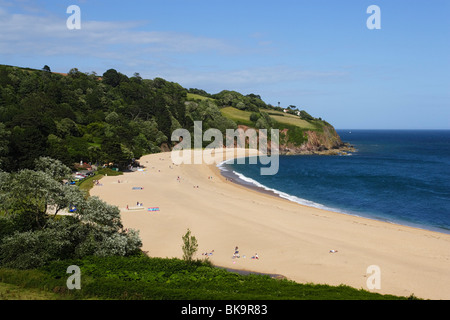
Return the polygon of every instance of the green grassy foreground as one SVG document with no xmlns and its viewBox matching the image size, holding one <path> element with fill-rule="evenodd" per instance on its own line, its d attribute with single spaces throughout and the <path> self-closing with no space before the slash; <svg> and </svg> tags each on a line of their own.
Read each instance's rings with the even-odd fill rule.
<svg viewBox="0 0 450 320">
<path fill-rule="evenodd" d="M 30 288 L 25 288 L 15 285 L 0 282 L 0 300 L 61 300 L 61 295 L 38 289 Z"/>
<path fill-rule="evenodd" d="M 264 275 L 241 275 L 214 267 L 207 261 L 195 261 L 190 263 L 177 259 L 150 258 L 146 256 L 137 257 L 109 257 L 105 258 L 91 257 L 80 260 L 73 260 L 53 262 L 43 268 L 31 270 L 22 270 L 0 269 L 0 292 L 7 290 L 11 293 L 12 288 L 20 288 L 20 294 L 10 296 L 3 294 L 4 299 L 62 299 L 85 300 L 90 299 L 103 300 L 107 299 L 120 300 L 395 300 L 399 299 L 403 300 L 408 298 L 389 295 L 382 295 L 341 285 L 336 287 L 325 285 L 301 284 L 286 280 L 274 279 Z M 67 273 L 67 268 L 72 265 L 78 265 L 81 270 L 81 290 L 68 290 L 66 283 L 67 279 L 72 275 Z"/>
</svg>

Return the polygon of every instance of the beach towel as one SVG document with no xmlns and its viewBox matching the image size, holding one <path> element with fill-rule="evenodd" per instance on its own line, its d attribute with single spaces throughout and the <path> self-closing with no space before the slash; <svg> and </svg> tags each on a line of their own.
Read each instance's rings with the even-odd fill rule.
<svg viewBox="0 0 450 320">
<path fill-rule="evenodd" d="M 160 208 L 158 207 L 151 207 L 153 208 L 148 208 L 148 211 L 151 212 L 160 211 Z"/>
<path fill-rule="evenodd" d="M 140 210 L 144 210 L 146 208 L 140 207 L 128 207 L 127 210 L 134 211 Z"/>
</svg>

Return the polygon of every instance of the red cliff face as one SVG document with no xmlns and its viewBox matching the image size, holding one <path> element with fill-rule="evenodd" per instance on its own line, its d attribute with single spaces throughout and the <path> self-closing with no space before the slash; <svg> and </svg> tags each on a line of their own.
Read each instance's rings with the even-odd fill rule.
<svg viewBox="0 0 450 320">
<path fill-rule="evenodd" d="M 342 142 L 340 138 L 334 130 L 333 131 L 326 127 L 325 126 L 323 134 L 315 131 L 307 131 L 308 138 L 308 142 L 306 144 L 307 148 L 311 150 L 320 149 L 327 148 L 325 149 L 330 149 L 341 146 Z"/>
<path fill-rule="evenodd" d="M 343 143 L 340 137 L 332 126 L 324 126 L 322 131 L 315 131 L 311 130 L 305 131 L 305 138 L 308 140 L 299 146 L 289 143 L 280 145 L 280 153 L 289 155 L 302 154 L 317 154 L 330 155 L 345 154 L 348 152 L 355 152 L 354 148 L 347 143 Z M 286 133 L 288 136 L 289 132 Z"/>
</svg>

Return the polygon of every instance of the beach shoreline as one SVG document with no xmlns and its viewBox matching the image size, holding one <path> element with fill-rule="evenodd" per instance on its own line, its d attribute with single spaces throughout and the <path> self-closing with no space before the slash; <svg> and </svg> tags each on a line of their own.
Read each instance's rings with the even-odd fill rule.
<svg viewBox="0 0 450 320">
<path fill-rule="evenodd" d="M 139 162 L 146 167 L 144 171 L 127 173 L 120 177 L 121 183 L 114 177 L 103 177 L 101 186 L 95 186 L 91 191 L 91 195 L 98 196 L 105 201 L 120 208 L 124 227 L 139 230 L 144 250 L 151 256 L 169 258 L 182 256 L 181 238 L 189 228 L 200 244 L 196 258 L 205 258 L 205 253 L 215 251 L 208 258 L 213 264 L 225 268 L 271 274 L 280 274 L 295 282 L 337 285 L 343 284 L 374 292 L 431 299 L 450 299 L 450 235 L 309 207 L 229 181 L 221 172 L 216 164 L 187 164 L 173 165 L 170 152 L 143 156 Z M 381 288 L 370 290 L 367 286 L 370 276 L 369 267 L 376 265 L 381 271 Z M 141 202 L 145 208 L 158 208 L 158 212 L 126 210 L 127 205 L 132 206 L 137 202 Z M 240 258 L 232 258 L 235 246 L 239 246 Z M 260 259 L 251 259 L 257 253 Z M 133 187 L 143 187 L 134 191 Z"/>
</svg>

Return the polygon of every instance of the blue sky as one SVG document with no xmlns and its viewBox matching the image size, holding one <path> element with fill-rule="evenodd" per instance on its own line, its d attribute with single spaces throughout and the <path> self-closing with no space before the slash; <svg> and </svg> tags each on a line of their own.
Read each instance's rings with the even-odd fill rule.
<svg viewBox="0 0 450 320">
<path fill-rule="evenodd" d="M 137 72 L 143 77 L 152 79 L 158 77 L 177 82 L 187 88 L 201 88 L 213 94 L 225 89 L 258 94 L 269 104 L 294 105 L 328 121 L 339 129 L 450 129 L 450 1 L 446 0 L 369 0 L 317 0 L 313 1 L 285 0 L 271 1 L 237 0 L 156 0 L 140 1 L 60 0 L 54 1 L 0 0 L 0 64 L 39 68 L 49 65 L 54 72 L 67 72 L 72 68 L 101 74 L 111 67 L 130 76 Z M 69 5 L 78 5 L 81 10 L 81 30 L 69 30 L 65 24 L 70 15 L 66 11 Z M 370 5 L 377 5 L 381 10 L 381 30 L 369 30 L 365 24 L 370 15 L 366 11 Z"/>
</svg>

